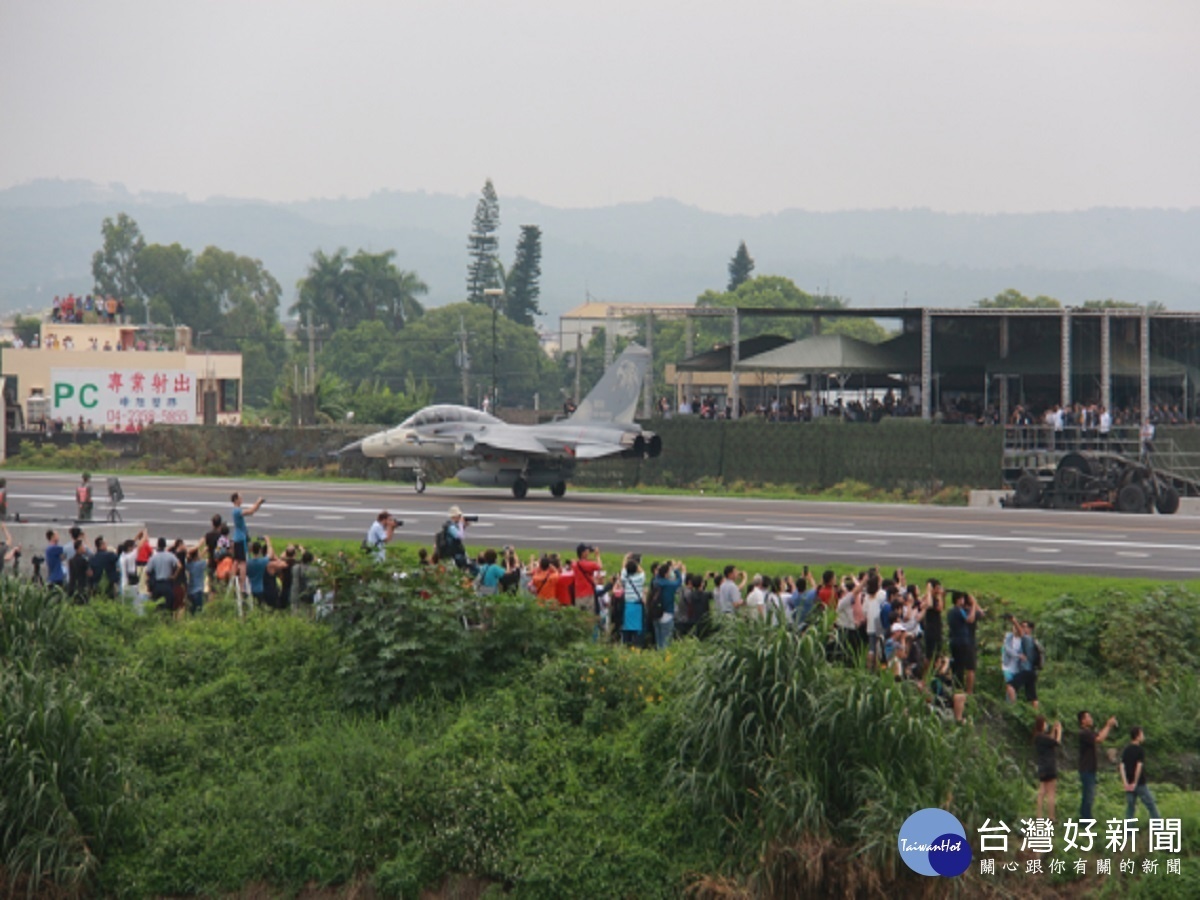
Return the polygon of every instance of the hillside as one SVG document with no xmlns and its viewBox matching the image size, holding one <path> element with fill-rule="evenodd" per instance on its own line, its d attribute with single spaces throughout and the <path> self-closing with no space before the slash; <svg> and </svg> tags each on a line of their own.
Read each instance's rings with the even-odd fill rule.
<svg viewBox="0 0 1200 900">
<path fill-rule="evenodd" d="M 550 319 L 590 297 L 615 301 L 691 302 L 702 291 L 725 286 L 727 262 L 742 239 L 756 260 L 756 273 L 788 276 L 804 289 L 841 295 L 861 307 L 906 303 L 939 306 L 966 305 L 1011 287 L 1030 295 L 1049 294 L 1071 304 L 1101 298 L 1161 302 L 1173 309 L 1200 309 L 1200 210 L 1098 209 L 1078 212 L 992 215 L 945 214 L 919 209 L 819 213 L 794 210 L 756 217 L 713 214 L 669 199 L 591 209 L 559 209 L 503 195 L 501 186 L 501 256 L 510 261 L 519 224 L 539 224 L 543 231 L 542 307 Z M 135 217 L 149 242 L 180 243 L 197 251 L 210 244 L 261 259 L 284 286 L 288 303 L 314 249 L 397 249 L 399 266 L 416 271 L 430 285 L 429 305 L 458 301 L 464 292 L 467 236 L 476 198 L 382 191 L 365 198 L 316 200 L 286 204 L 224 198 L 195 202 L 177 194 L 133 194 L 122 187 L 70 181 L 39 181 L 0 191 L 0 312 L 45 305 L 54 294 L 90 287 L 90 259 L 99 245 L 101 219 L 124 211 Z"/>
</svg>

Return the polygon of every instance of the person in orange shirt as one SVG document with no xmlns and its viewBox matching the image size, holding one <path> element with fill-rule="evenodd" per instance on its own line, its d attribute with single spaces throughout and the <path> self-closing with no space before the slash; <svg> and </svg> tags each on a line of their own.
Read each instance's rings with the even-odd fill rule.
<svg viewBox="0 0 1200 900">
<path fill-rule="evenodd" d="M 530 579 L 530 589 L 539 600 L 552 602 L 558 600 L 558 591 L 559 573 L 558 568 L 554 566 L 550 556 L 543 555 L 540 560 Z"/>
</svg>

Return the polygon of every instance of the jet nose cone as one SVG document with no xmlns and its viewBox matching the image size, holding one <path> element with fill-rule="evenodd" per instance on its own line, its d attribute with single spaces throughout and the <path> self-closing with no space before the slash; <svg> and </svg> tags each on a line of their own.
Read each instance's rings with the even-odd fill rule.
<svg viewBox="0 0 1200 900">
<path fill-rule="evenodd" d="M 356 451 L 361 451 L 363 443 L 363 441 L 359 440 L 345 446 L 339 450 L 335 451 L 335 455 L 339 455 L 349 453 Z"/>
<path fill-rule="evenodd" d="M 359 442 L 361 451 L 366 457 L 381 457 L 385 455 L 385 447 L 387 442 L 386 433 L 379 433 L 368 437 Z"/>
</svg>

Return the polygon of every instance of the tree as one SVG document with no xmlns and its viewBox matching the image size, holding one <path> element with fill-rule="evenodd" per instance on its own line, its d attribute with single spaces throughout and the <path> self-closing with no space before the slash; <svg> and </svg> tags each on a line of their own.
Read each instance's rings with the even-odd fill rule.
<svg viewBox="0 0 1200 900">
<path fill-rule="evenodd" d="M 1061 308 L 1061 303 L 1056 299 L 1042 295 L 1030 299 L 1018 291 L 1010 288 L 998 294 L 993 299 L 983 298 L 976 303 L 977 307 L 983 309 L 1048 308 Z"/>
<path fill-rule="evenodd" d="M 106 217 L 102 223 L 103 246 L 93 254 L 92 267 L 94 283 L 94 293 L 120 298 L 125 301 L 127 313 L 138 319 L 145 312 L 137 280 L 137 260 L 145 245 L 145 241 L 135 220 L 122 211 L 115 220 Z"/>
<path fill-rule="evenodd" d="M 1118 309 L 1129 309 L 1142 310 L 1148 313 L 1162 312 L 1166 309 L 1165 305 L 1157 301 L 1141 304 L 1134 302 L 1110 299 L 1090 300 L 1083 303 L 1081 308 L 1093 310 Z"/>
<path fill-rule="evenodd" d="M 344 248 L 340 248 L 330 256 L 319 250 L 315 251 L 307 274 L 298 284 L 300 296 L 290 311 L 298 314 L 303 322 L 311 312 L 314 326 L 327 334 L 348 328 L 353 329 L 364 321 L 385 321 L 391 330 L 399 330 L 425 311 L 417 298 L 428 293 L 428 287 L 416 274 L 396 268 L 394 249 L 372 254 L 360 249 L 350 258 Z"/>
<path fill-rule="evenodd" d="M 342 323 L 353 325 L 365 320 L 379 319 L 389 324 L 392 329 L 398 330 L 423 313 L 424 309 L 416 297 L 428 294 L 428 286 L 414 273 L 398 269 L 393 262 L 396 255 L 394 250 L 373 254 L 360 249 L 348 262 L 348 280 L 349 316 Z"/>
<path fill-rule="evenodd" d="M 148 312 L 147 321 L 162 325 L 188 325 L 194 327 L 197 321 L 210 325 L 209 315 L 213 310 L 205 310 L 196 316 L 202 304 L 196 293 L 196 284 L 193 274 L 194 259 L 191 252 L 178 243 L 170 245 L 153 244 L 143 247 L 136 257 L 135 272 L 136 280 Z"/>
<path fill-rule="evenodd" d="M 347 270 L 347 252 L 345 248 L 340 248 L 330 256 L 319 249 L 313 252 L 307 275 L 298 282 L 298 300 L 288 311 L 297 314 L 304 322 L 311 313 L 315 326 L 330 330 L 347 325 L 343 317 L 349 302 L 348 297 L 350 286 Z"/>
<path fill-rule="evenodd" d="M 32 347 L 34 341 L 39 335 L 42 323 L 38 317 L 34 316 L 27 317 L 19 315 L 14 318 L 13 333 L 28 347 Z"/>
<path fill-rule="evenodd" d="M 729 280 L 727 291 L 732 292 L 737 290 L 740 286 L 751 278 L 754 268 L 754 260 L 750 255 L 744 241 L 741 241 L 735 255 L 731 260 L 728 266 Z"/>
<path fill-rule="evenodd" d="M 468 243 L 469 261 L 467 281 L 467 301 L 474 303 L 485 303 L 484 291 L 498 286 L 496 267 L 498 240 L 495 233 L 499 225 L 499 201 L 490 177 L 484 184 L 481 197 L 478 202 Z"/>
<path fill-rule="evenodd" d="M 542 313 L 538 301 L 540 290 L 541 229 L 535 225 L 522 225 L 513 266 L 505 275 L 505 315 L 516 323 L 530 326 L 534 325 L 534 317 Z"/>
</svg>

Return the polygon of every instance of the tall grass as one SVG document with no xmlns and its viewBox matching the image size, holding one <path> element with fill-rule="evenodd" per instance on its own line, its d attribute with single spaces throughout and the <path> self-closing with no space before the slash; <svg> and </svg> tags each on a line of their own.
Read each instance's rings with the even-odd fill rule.
<svg viewBox="0 0 1200 900">
<path fill-rule="evenodd" d="M 760 860 L 760 865 L 749 873 L 770 896 L 785 896 L 794 890 L 834 889 L 836 880 L 849 893 L 908 876 L 897 864 L 896 837 L 904 820 L 919 808 L 940 807 L 956 813 L 967 824 L 1017 808 L 1015 793 L 1006 787 L 1004 775 L 1017 772 L 970 731 L 931 713 L 914 686 L 895 683 L 890 677 L 829 664 L 822 641 L 810 632 L 803 636 L 791 629 L 738 621 L 721 630 L 714 649 L 681 675 L 677 698 L 679 755 L 672 768 L 672 780 L 699 816 L 723 823 L 736 858 Z"/>
<path fill-rule="evenodd" d="M 46 591 L 6 579 L 0 581 L 0 862 L 9 892 L 33 896 L 50 890 L 77 895 L 95 878 L 102 854 L 119 840 L 128 823 L 131 798 L 124 764 L 105 739 L 102 720 L 92 708 L 90 696 L 79 687 L 67 666 L 77 645 L 58 600 Z"/>
</svg>

